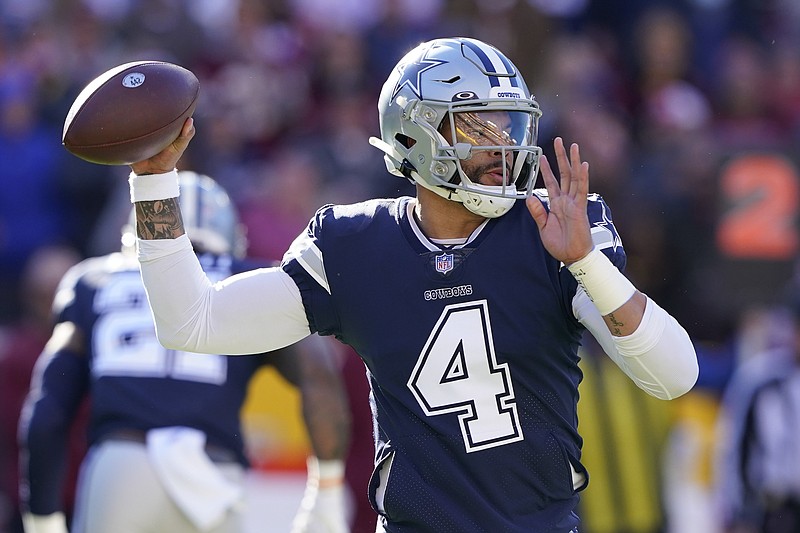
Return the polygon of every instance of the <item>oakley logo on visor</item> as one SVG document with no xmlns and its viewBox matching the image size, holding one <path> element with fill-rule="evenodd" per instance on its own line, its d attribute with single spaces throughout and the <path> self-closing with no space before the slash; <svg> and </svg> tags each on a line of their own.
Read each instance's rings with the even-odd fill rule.
<svg viewBox="0 0 800 533">
<path fill-rule="evenodd" d="M 456 94 L 452 97 L 451 101 L 463 101 L 467 100 L 478 99 L 477 94 L 471 91 L 463 91 Z"/>
</svg>

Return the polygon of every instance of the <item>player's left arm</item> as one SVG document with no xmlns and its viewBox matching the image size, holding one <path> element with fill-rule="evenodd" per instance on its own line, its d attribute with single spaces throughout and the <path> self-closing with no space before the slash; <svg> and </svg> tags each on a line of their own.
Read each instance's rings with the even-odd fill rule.
<svg viewBox="0 0 800 533">
<path fill-rule="evenodd" d="M 541 157 L 541 172 L 547 191 L 547 205 L 536 195 L 529 197 L 526 202 L 529 211 L 538 227 L 543 245 L 550 255 L 568 267 L 570 271 L 598 308 L 612 334 L 619 336 L 629 335 L 636 330 L 644 314 L 646 297 L 635 288 L 594 244 L 588 216 L 589 188 L 589 164 L 581 159 L 578 145 L 573 142 L 567 151 L 562 138 L 556 137 L 554 145 L 560 178 L 559 180 L 545 155 Z"/>
<path fill-rule="evenodd" d="M 572 306 L 575 315 L 598 340 L 606 352 L 636 384 L 651 395 L 664 399 L 672 399 L 689 391 L 697 380 L 699 371 L 694 347 L 687 333 L 674 318 L 634 286 L 593 241 L 588 216 L 588 201 L 589 165 L 581 160 L 578 145 L 572 143 L 568 154 L 561 138 L 556 138 L 554 145 L 560 176 L 560 183 L 546 158 L 542 158 L 542 174 L 548 194 L 549 210 L 536 195 L 527 199 L 527 206 L 538 227 L 544 246 L 551 255 L 565 264 L 580 286 Z"/>
<path fill-rule="evenodd" d="M 584 290 L 580 287 L 573 301 L 573 311 L 578 320 L 589 330 L 612 360 L 642 389 L 652 396 L 667 400 L 683 395 L 693 387 L 699 374 L 699 370 L 694 347 L 686 331 L 674 318 L 647 296 L 642 295 L 645 300 L 644 311 L 637 327 L 632 334 L 622 336 L 612 335 L 605 320 Z"/>
</svg>

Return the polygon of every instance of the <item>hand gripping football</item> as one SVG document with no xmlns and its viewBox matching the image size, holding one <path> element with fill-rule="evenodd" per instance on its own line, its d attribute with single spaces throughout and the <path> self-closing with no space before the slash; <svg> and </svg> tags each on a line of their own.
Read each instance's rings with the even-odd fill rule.
<svg viewBox="0 0 800 533">
<path fill-rule="evenodd" d="M 199 81 L 192 72 L 178 65 L 160 61 L 137 61 L 112 68 L 90 82 L 77 97 L 67 115 L 63 130 L 62 143 L 69 152 L 89 162 L 106 165 L 126 165 L 147 159 L 160 152 L 177 138 L 185 121 L 195 110 L 199 93 Z"/>
</svg>

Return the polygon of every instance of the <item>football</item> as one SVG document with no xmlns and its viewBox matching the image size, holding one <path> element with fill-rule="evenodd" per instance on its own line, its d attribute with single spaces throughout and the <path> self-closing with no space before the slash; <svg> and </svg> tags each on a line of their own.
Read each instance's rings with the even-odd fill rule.
<svg viewBox="0 0 800 533">
<path fill-rule="evenodd" d="M 126 165 L 147 159 L 163 150 L 178 136 L 185 120 L 194 113 L 199 94 L 199 81 L 192 72 L 178 65 L 161 61 L 138 61 L 117 66 L 98 76 L 83 89 L 72 105 L 65 120 L 61 142 L 69 152 L 89 162 L 106 165 Z"/>
</svg>

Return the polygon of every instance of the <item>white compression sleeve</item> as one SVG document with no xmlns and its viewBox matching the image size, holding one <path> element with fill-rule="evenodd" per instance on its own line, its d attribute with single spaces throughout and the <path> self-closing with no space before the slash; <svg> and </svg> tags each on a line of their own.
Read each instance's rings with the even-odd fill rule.
<svg viewBox="0 0 800 533">
<path fill-rule="evenodd" d="M 239 274 L 215 284 L 210 282 L 201 268 L 187 236 L 183 235 L 177 239 L 137 240 L 141 271 L 154 317 L 159 341 L 168 348 L 195 352 L 237 355 L 271 351 L 291 344 L 309 335 L 309 328 L 299 290 L 289 275 L 279 268 L 265 268 Z"/>
<path fill-rule="evenodd" d="M 573 310 L 577 319 L 591 332 L 611 359 L 641 388 L 651 395 L 661 399 L 672 399 L 688 392 L 696 382 L 699 373 L 697 359 L 694 347 L 686 331 L 675 319 L 648 297 L 643 317 L 639 326 L 633 334 L 622 337 L 616 337 L 612 335 L 596 307 L 583 290 L 579 289 L 573 301 Z"/>
</svg>

